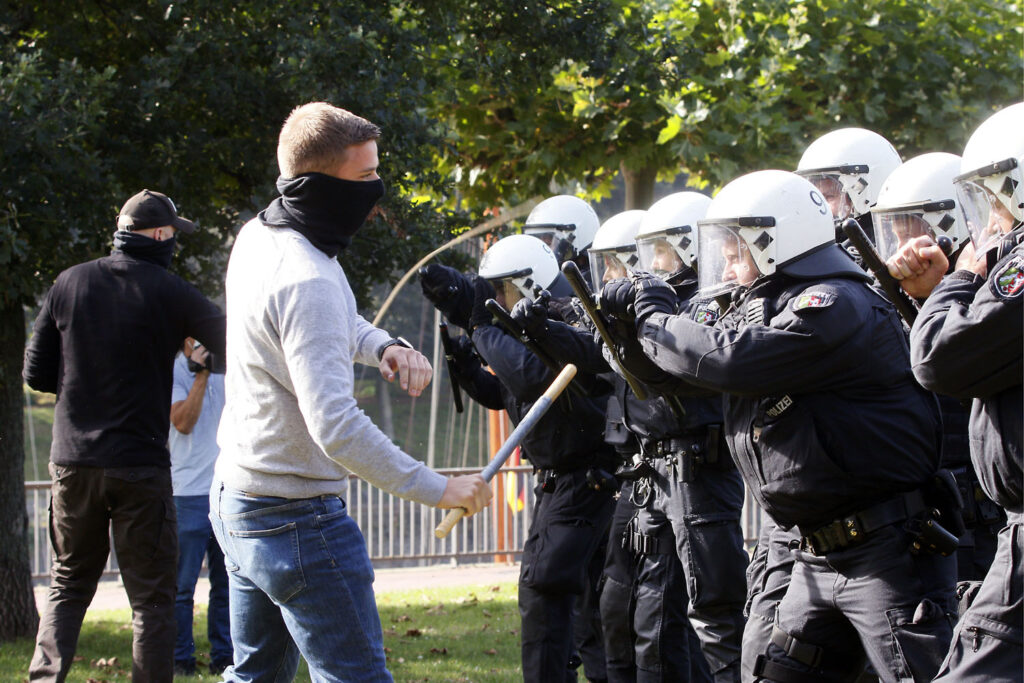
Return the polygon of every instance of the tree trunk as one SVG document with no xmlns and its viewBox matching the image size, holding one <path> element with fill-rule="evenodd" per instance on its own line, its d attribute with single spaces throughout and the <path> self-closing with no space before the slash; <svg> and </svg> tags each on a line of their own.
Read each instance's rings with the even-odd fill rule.
<svg viewBox="0 0 1024 683">
<path fill-rule="evenodd" d="M 8 641 L 18 637 L 34 637 L 38 626 L 38 617 L 33 594 L 29 556 L 28 520 L 24 487 L 24 409 L 21 373 L 25 336 L 24 312 L 20 303 L 3 303 L 0 298 L 0 641 Z"/>
<path fill-rule="evenodd" d="M 620 165 L 620 171 L 624 179 L 625 195 L 625 210 L 637 209 L 646 210 L 653 202 L 654 190 L 657 172 L 657 167 L 645 167 L 636 169 L 627 167 L 624 161 Z"/>
</svg>

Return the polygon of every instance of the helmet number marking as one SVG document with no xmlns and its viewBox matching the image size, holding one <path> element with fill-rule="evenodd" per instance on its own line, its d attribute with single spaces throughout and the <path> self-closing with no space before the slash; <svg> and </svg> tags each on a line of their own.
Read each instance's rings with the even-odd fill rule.
<svg viewBox="0 0 1024 683">
<path fill-rule="evenodd" d="M 815 205 L 819 207 L 819 213 L 825 216 L 828 212 L 827 203 L 819 192 L 813 189 L 809 194 L 811 200 Z"/>
</svg>

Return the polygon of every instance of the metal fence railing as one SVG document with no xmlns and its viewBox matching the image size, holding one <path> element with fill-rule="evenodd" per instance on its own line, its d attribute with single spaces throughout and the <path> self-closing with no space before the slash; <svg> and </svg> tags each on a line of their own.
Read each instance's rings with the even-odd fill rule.
<svg viewBox="0 0 1024 683">
<path fill-rule="evenodd" d="M 534 501 L 534 485 L 531 466 L 501 469 L 492 483 L 495 499 L 490 507 L 473 517 L 461 520 L 446 539 L 437 539 L 432 532 L 446 512 L 394 497 L 354 476 L 349 479 L 347 490 L 343 494 L 351 514 L 363 532 L 375 568 L 435 565 L 441 563 L 477 563 L 510 562 L 519 559 L 530 524 Z M 46 578 L 49 574 L 50 548 L 47 524 L 50 482 L 34 481 L 25 484 L 29 520 L 32 578 Z M 744 536 L 749 546 L 756 541 L 760 526 L 758 508 L 747 494 L 741 520 Z M 118 570 L 116 558 L 112 551 L 104 575 L 115 576 Z M 437 470 L 446 476 L 478 472 L 479 468 Z"/>
</svg>

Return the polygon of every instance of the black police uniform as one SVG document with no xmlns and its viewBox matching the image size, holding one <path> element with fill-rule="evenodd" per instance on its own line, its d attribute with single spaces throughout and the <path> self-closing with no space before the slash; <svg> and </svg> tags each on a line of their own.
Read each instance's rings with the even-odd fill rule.
<svg viewBox="0 0 1024 683">
<path fill-rule="evenodd" d="M 778 526 L 762 509 L 760 515 L 761 526 L 758 541 L 747 569 L 747 599 L 744 611 L 746 621 L 743 633 L 741 666 L 742 680 L 746 682 L 757 680 L 754 670 L 757 658 L 765 652 L 770 642 L 777 607 L 787 592 L 795 559 L 794 553 L 800 542 L 801 537 L 796 527 L 786 530 Z"/>
<path fill-rule="evenodd" d="M 744 487 L 724 444 L 720 398 L 705 390 L 690 387 L 652 366 L 637 347 L 633 336 L 631 353 L 642 368 L 629 367 L 659 389 L 673 394 L 695 392 L 702 396 L 638 399 L 620 377 L 614 397 L 624 408 L 621 422 L 636 437 L 650 472 L 634 484 L 633 498 L 640 507 L 629 531 L 631 549 L 641 556 L 637 580 L 634 619 L 637 681 L 711 680 L 739 680 L 740 642 L 743 628 L 744 574 L 747 561 L 739 522 Z M 547 339 L 554 354 L 586 364 L 599 347 L 584 335 L 577 335 L 578 349 L 561 340 L 560 327 L 554 325 Z M 718 310 L 711 302 L 689 302 L 697 287 L 693 275 L 678 286 L 680 305 L 692 316 L 710 321 Z M 688 644 L 694 631 L 704 656 Z M 683 410 L 670 408 L 671 400 Z"/>
<path fill-rule="evenodd" d="M 1021 524 L 1024 513 L 1022 450 L 1024 446 L 1024 391 L 1022 387 L 1024 332 L 1024 247 L 1020 243 L 1023 228 L 1018 227 L 1007 239 L 1008 254 L 998 261 L 984 279 L 962 270 L 947 276 L 928 297 L 911 332 L 913 371 L 923 385 L 941 393 L 973 400 L 970 422 L 971 459 L 985 494 L 1007 511 L 1008 525 L 1000 531 L 995 559 L 971 607 L 960 619 L 951 647 L 936 681 L 1020 681 L 1024 676 L 1024 605 L 1021 598 L 1024 591 L 1024 529 Z"/>
<path fill-rule="evenodd" d="M 652 505 L 652 483 L 647 476 L 640 481 L 626 479 L 622 483 L 609 537 L 607 557 L 600 592 L 602 625 L 604 633 L 609 683 L 631 683 L 636 681 L 683 680 L 698 683 L 712 680 L 707 662 L 701 652 L 701 644 L 687 614 L 690 603 L 686 575 L 677 553 L 670 546 L 663 552 L 644 555 L 636 548 L 640 545 L 639 517 L 642 510 Z M 632 454 L 640 454 L 640 445 L 635 435 L 627 429 L 621 408 L 613 412 L 628 391 L 626 381 L 620 377 L 617 381 L 615 395 L 609 398 L 607 441 L 612 430 L 626 432 L 635 448 L 625 460 L 626 466 L 619 472 L 636 474 Z"/>
<path fill-rule="evenodd" d="M 647 307 L 650 297 L 642 287 L 636 298 L 640 340 L 648 356 L 661 367 L 692 383 L 725 392 L 725 426 L 730 449 L 754 498 L 782 528 L 799 527 L 805 549 L 796 551 L 791 585 L 779 606 L 777 624 L 768 653 L 755 670 L 767 680 L 848 680 L 862 671 L 864 650 L 882 681 L 929 678 L 937 670 L 952 631 L 954 567 L 952 558 L 926 553 L 910 554 L 930 509 L 921 490 L 938 468 L 939 417 L 935 398 L 915 383 L 909 368 L 909 348 L 893 307 L 866 284 L 867 276 L 835 245 L 827 246 L 754 283 L 714 329 Z"/>
<path fill-rule="evenodd" d="M 588 468 L 614 469 L 615 453 L 603 440 L 604 400 L 564 393 L 521 443 L 524 455 L 537 470 L 536 502 L 522 558 L 519 591 L 521 626 L 523 680 L 549 681 L 576 680 L 575 667 L 568 666 L 575 644 L 589 680 L 602 680 L 606 676 L 595 586 L 603 565 L 605 544 L 614 507 L 614 490 L 596 491 L 587 486 Z M 471 336 L 474 347 L 499 381 L 490 382 L 482 369 L 459 381 L 471 396 L 491 409 L 505 408 L 514 424 L 518 422 L 554 379 L 554 374 L 518 341 L 491 324 L 476 324 Z M 573 608 L 579 610 L 574 629 Z"/>
</svg>

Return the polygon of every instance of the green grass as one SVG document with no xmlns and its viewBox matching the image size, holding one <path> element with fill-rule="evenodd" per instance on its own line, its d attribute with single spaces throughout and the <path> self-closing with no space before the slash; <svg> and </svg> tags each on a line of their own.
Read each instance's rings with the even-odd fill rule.
<svg viewBox="0 0 1024 683">
<path fill-rule="evenodd" d="M 501 683 L 521 680 L 519 622 L 515 583 L 386 592 L 378 594 L 377 601 L 382 623 L 388 666 L 397 682 Z M 110 683 L 129 680 L 131 668 L 131 616 L 128 610 L 89 611 L 82 629 L 76 660 L 67 679 L 71 683 Z M 10 643 L 0 643 L 0 681 L 27 681 L 27 670 L 33 648 L 33 639 L 26 638 Z M 206 606 L 197 606 L 194 629 L 198 659 L 204 672 L 209 659 L 209 644 L 206 638 Z M 176 677 L 180 681 L 220 681 L 220 676 L 200 675 L 192 678 Z M 306 683 L 310 679 L 303 661 L 295 680 Z"/>
</svg>

